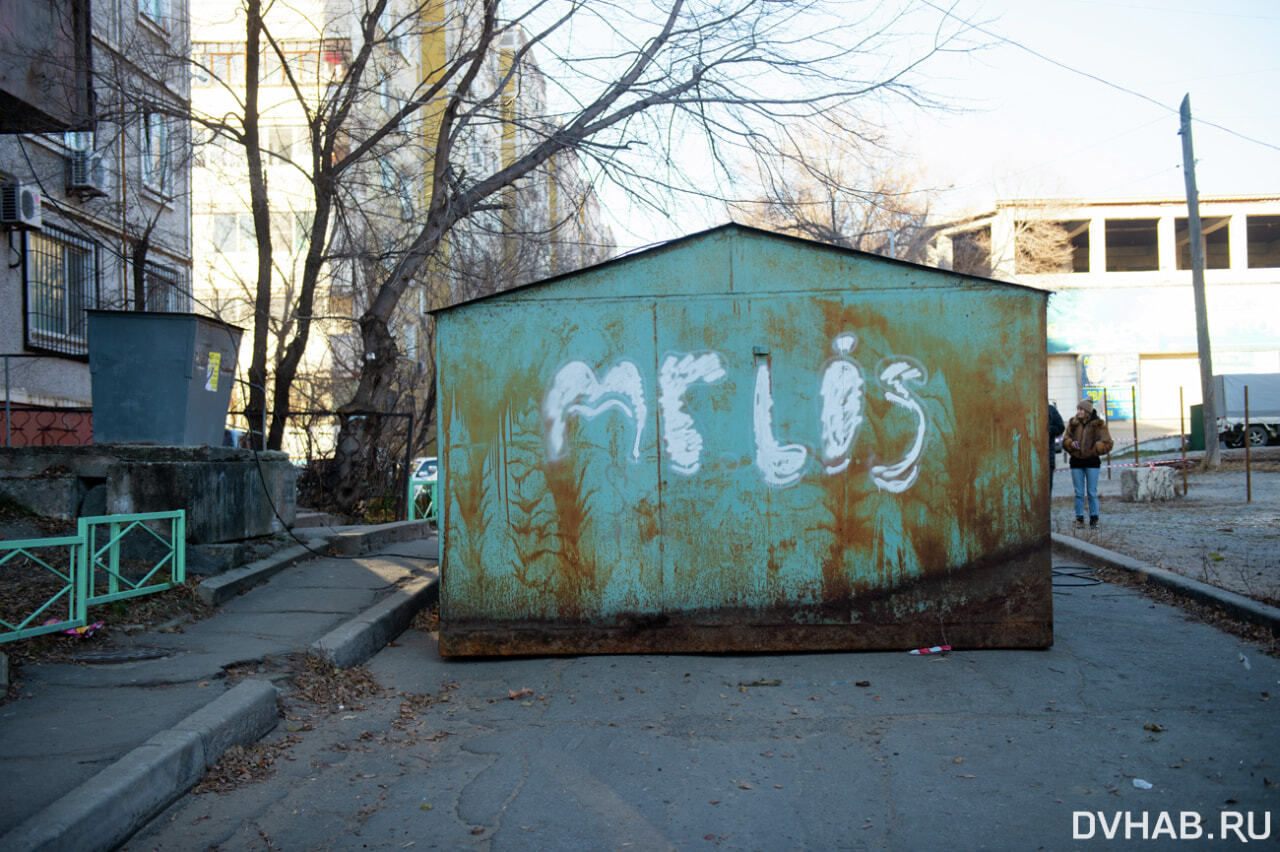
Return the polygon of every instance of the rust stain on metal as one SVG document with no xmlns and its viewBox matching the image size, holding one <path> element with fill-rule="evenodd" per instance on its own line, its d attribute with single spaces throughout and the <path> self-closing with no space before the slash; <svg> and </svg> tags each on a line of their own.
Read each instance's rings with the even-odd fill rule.
<svg viewBox="0 0 1280 852">
<path fill-rule="evenodd" d="M 895 589 L 860 597 L 854 609 L 857 630 L 846 624 L 815 622 L 811 608 L 794 606 L 764 607 L 747 616 L 738 608 L 623 616 L 609 622 L 584 621 L 524 622 L 442 625 L 439 648 L 444 656 L 569 655 L 607 653 L 703 653 L 807 650 L 902 650 L 943 643 L 962 649 L 1047 648 L 1053 641 L 1049 541 L 1039 546 L 972 564 L 947 576 L 918 579 Z"/>
<path fill-rule="evenodd" d="M 567 621 L 580 617 L 584 610 L 585 599 L 593 589 L 596 579 L 593 567 L 584 560 L 580 545 L 583 532 L 588 520 L 588 510 L 584 502 L 589 495 L 583 493 L 580 479 L 569 463 L 552 463 L 543 467 L 547 488 L 555 504 L 557 522 L 555 554 L 559 570 L 557 587 L 555 595 L 558 613 Z"/>
<path fill-rule="evenodd" d="M 1053 641 L 1042 407 L 1044 294 L 993 282 L 978 282 L 729 228 L 692 245 L 629 258 L 624 275 L 582 279 L 592 298 L 574 302 L 572 280 L 561 280 L 545 303 L 528 287 L 513 306 L 498 295 L 471 320 L 466 305 L 440 322 L 442 445 L 448 453 L 440 650 L 447 655 L 911 648 L 943 642 L 958 647 L 1044 647 Z M 512 329 L 508 350 L 522 354 L 506 364 L 472 339 L 497 325 Z M 672 297 L 669 283 L 691 275 L 690 298 Z M 958 322 L 975 330 L 961 339 L 945 331 Z"/>
</svg>

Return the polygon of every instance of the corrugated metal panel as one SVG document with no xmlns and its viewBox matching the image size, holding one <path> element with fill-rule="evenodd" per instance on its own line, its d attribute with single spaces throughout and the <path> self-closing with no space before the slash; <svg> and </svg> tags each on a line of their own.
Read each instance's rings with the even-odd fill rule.
<svg viewBox="0 0 1280 852">
<path fill-rule="evenodd" d="M 1039 647 L 1052 643 L 1046 463 L 1044 293 L 789 241 L 730 226 L 664 251 L 438 315 L 445 547 L 441 597 L 442 654 L 550 653 L 915 647 L 943 642 L 966 647 Z"/>
</svg>

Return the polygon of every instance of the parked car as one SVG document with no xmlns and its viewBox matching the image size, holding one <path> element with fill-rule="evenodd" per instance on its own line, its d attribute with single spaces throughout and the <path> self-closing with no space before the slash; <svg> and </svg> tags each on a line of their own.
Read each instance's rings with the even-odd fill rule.
<svg viewBox="0 0 1280 852">
<path fill-rule="evenodd" d="M 413 517 L 435 519 L 435 507 L 433 503 L 433 491 L 438 475 L 438 457 L 420 457 L 414 459 L 411 468 L 410 492 L 413 505 Z"/>
<path fill-rule="evenodd" d="M 438 465 L 438 461 L 437 457 L 421 457 L 413 459 L 412 478 L 420 480 L 434 481 L 437 479 Z"/>
</svg>

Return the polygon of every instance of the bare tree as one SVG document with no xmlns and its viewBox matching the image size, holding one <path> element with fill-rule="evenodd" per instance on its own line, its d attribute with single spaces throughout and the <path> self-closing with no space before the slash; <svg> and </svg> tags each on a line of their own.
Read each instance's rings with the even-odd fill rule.
<svg viewBox="0 0 1280 852">
<path fill-rule="evenodd" d="M 730 214 L 738 221 L 824 242 L 915 262 L 924 262 L 934 230 L 928 222 L 933 191 L 919 186 L 919 179 L 908 171 L 878 133 L 851 118 L 835 121 L 825 115 L 794 130 L 789 128 L 781 143 L 771 143 L 758 150 L 753 170 L 757 194 L 748 201 L 730 201 Z M 849 132 L 852 127 L 862 127 L 858 133 Z"/>
<path fill-rule="evenodd" d="M 386 410 L 395 394 L 402 353 L 394 329 L 406 293 L 419 286 L 459 229 L 497 221 L 495 231 L 519 227 L 517 188 L 565 154 L 575 155 L 599 182 L 618 184 L 642 203 L 666 210 L 674 190 L 721 195 L 739 152 L 750 150 L 768 130 L 867 101 L 895 98 L 925 104 L 917 73 L 926 58 L 957 45 L 956 25 L 944 13 L 876 3 L 834 6 L 821 0 L 673 0 L 660 3 L 594 0 L 552 5 L 544 2 L 351 0 L 352 12 L 317 35 L 319 85 L 300 72 L 271 0 L 241 0 L 244 25 L 243 82 L 234 112 L 197 115 L 198 123 L 244 147 L 259 254 L 251 380 L 250 411 L 267 410 L 266 321 L 271 311 L 272 255 L 260 94 L 265 64 L 285 77 L 306 120 L 309 162 L 297 164 L 308 174 L 313 191 L 309 247 L 295 291 L 292 333 L 274 369 L 267 445 L 279 447 L 290 394 L 315 318 L 316 285 L 327 263 L 370 252 L 369 232 L 378 232 L 381 246 L 365 277 L 369 292 L 358 317 L 359 367 L 346 409 Z M 407 148 L 417 148 L 415 215 L 394 228 L 367 218 L 369 174 L 377 164 L 403 156 Z M 385 108 L 387 81 L 395 75 L 395 45 L 439 41 L 412 85 Z M 337 449 L 347 487 L 369 446 L 358 434 L 365 421 L 347 421 Z M 904 52 L 900 45 L 918 23 L 916 15 L 928 15 L 928 29 Z M 453 295 L 427 280 L 429 306 L 447 303 Z M 692 160 L 672 139 L 698 139 L 702 147 Z M 535 77 L 549 90 L 546 98 L 522 96 Z M 488 159 L 474 155 L 493 145 L 501 152 Z M 218 74 L 207 62 L 197 73 Z"/>
<path fill-rule="evenodd" d="M 1013 280 L 1016 276 L 1052 274 L 1072 271 L 1075 251 L 1067 227 L 1061 222 L 1024 216 L 1014 220 L 1011 236 L 1004 241 L 994 239 L 990 223 L 951 233 L 951 269 L 969 274 Z"/>
<path fill-rule="evenodd" d="M 1068 229 L 1060 222 L 1042 219 L 1024 219 L 1015 222 L 1014 245 L 1014 272 L 1018 275 L 1032 275 L 1071 272 L 1073 267 L 1073 250 Z"/>
</svg>

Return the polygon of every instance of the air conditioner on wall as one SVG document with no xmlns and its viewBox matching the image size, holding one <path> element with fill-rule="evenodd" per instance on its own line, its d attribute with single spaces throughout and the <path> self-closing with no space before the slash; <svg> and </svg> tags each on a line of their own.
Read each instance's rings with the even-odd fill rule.
<svg viewBox="0 0 1280 852">
<path fill-rule="evenodd" d="M 41 229 L 41 195 L 34 186 L 16 183 L 0 184 L 0 228 L 37 230 Z"/>
<path fill-rule="evenodd" d="M 66 179 L 66 188 L 68 193 L 77 195 L 83 200 L 107 195 L 105 188 L 105 165 L 100 154 L 83 150 L 72 150 L 66 161 L 67 172 Z"/>
</svg>

